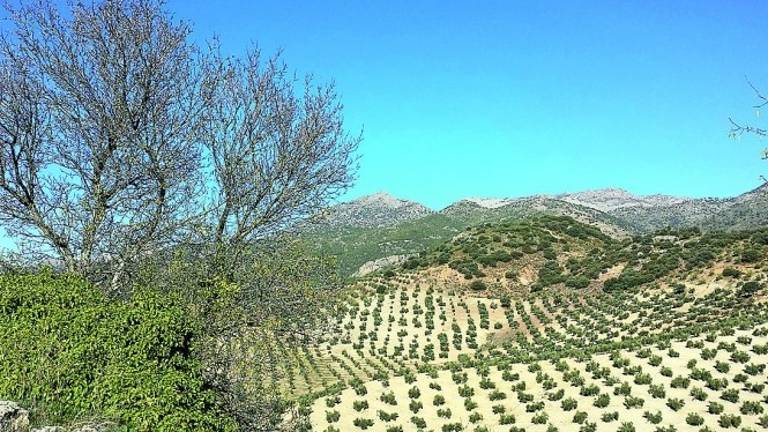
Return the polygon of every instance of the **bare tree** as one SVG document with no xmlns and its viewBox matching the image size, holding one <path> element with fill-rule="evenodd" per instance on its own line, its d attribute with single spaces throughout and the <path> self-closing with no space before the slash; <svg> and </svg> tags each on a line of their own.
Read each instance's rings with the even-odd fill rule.
<svg viewBox="0 0 768 432">
<path fill-rule="evenodd" d="M 361 137 L 348 135 L 343 126 L 342 107 L 332 85 L 316 85 L 310 76 L 305 78 L 303 87 L 296 91 L 297 81 L 277 55 L 262 62 L 259 50 L 253 49 L 243 58 L 223 58 L 217 53 L 208 68 L 206 82 L 212 86 L 212 107 L 206 111 L 203 129 L 206 154 L 213 171 L 214 200 L 210 214 L 211 226 L 210 239 L 217 249 L 218 262 L 222 263 L 222 251 L 228 251 L 227 262 L 233 262 L 242 249 L 253 241 L 286 229 L 322 208 L 351 185 L 356 167 L 355 153 Z"/>
<path fill-rule="evenodd" d="M 302 86 L 277 56 L 261 62 L 259 50 L 252 50 L 243 58 L 223 58 L 215 48 L 204 55 L 188 42 L 189 26 L 174 23 L 157 0 L 107 0 L 73 6 L 72 18 L 63 18 L 46 0 L 9 11 L 16 31 L 0 38 L 0 217 L 12 235 L 37 246 L 37 252 L 59 259 L 67 269 L 91 276 L 106 263 L 114 281 L 122 277 L 131 263 L 144 254 L 175 243 L 176 236 L 193 230 L 205 233 L 201 240 L 215 246 L 214 263 L 235 263 L 239 253 L 253 241 L 286 229 L 321 208 L 351 185 L 356 167 L 355 152 L 361 137 L 348 135 L 343 128 L 342 107 L 332 85 L 317 85 L 307 76 Z"/>
<path fill-rule="evenodd" d="M 154 0 L 113 0 L 88 4 L 74 4 L 72 18 L 64 18 L 46 1 L 9 10 L 15 31 L 0 38 L 0 218 L 12 235 L 42 247 L 37 250 L 60 259 L 68 270 L 93 276 L 98 267 L 108 263 L 114 280 L 121 277 L 127 264 L 151 250 L 172 241 L 189 216 L 199 183 L 198 125 L 205 101 L 201 96 L 199 57 L 187 40 L 189 29 L 186 24 L 174 24 Z"/>
<path fill-rule="evenodd" d="M 263 60 L 258 49 L 250 50 L 244 58 L 224 58 L 215 46 L 205 70 L 206 91 L 212 103 L 204 115 L 203 126 L 204 159 L 211 176 L 211 200 L 207 203 L 205 235 L 201 242 L 212 247 L 206 257 L 210 271 L 237 286 L 236 301 L 241 321 L 237 323 L 230 307 L 224 317 L 212 310 L 207 313 L 208 323 L 216 328 L 217 344 L 206 344 L 206 379 L 227 399 L 230 412 L 246 430 L 268 431 L 284 420 L 283 411 L 286 407 L 277 396 L 278 392 L 265 376 L 275 379 L 280 373 L 275 344 L 305 340 L 317 327 L 321 311 L 330 309 L 341 285 L 334 269 L 321 259 L 309 256 L 284 236 L 302 221 L 324 207 L 352 184 L 357 162 L 355 154 L 361 138 L 347 133 L 344 129 L 341 104 L 332 85 L 316 85 L 310 76 L 298 81 L 278 56 Z"/>
<path fill-rule="evenodd" d="M 321 316 L 318 312 L 330 308 L 341 283 L 325 261 L 310 257 L 283 236 L 351 186 L 357 166 L 356 150 L 362 137 L 345 132 L 341 104 L 332 84 L 319 85 L 310 77 L 297 80 L 278 56 L 263 60 L 255 48 L 241 58 L 222 57 L 216 42 L 203 52 L 189 41 L 190 28 L 164 12 L 162 0 L 100 0 L 73 4 L 71 16 L 61 16 L 48 0 L 41 0 L 18 8 L 8 7 L 14 31 L 0 36 L 0 222 L 11 235 L 35 247 L 37 256 L 58 260 L 67 271 L 80 273 L 111 288 L 129 286 L 127 282 L 150 285 L 157 289 L 182 290 L 189 295 L 190 312 L 203 317 L 205 347 L 199 349 L 207 384 L 219 390 L 229 403 L 231 411 L 246 430 L 270 430 L 281 418 L 282 401 L 274 390 L 261 385 L 264 373 L 273 373 L 276 360 L 265 340 L 286 341 L 288 335 L 306 337 Z M 269 357 L 268 369 L 249 366 Z"/>
<path fill-rule="evenodd" d="M 736 122 L 733 118 L 729 118 L 731 125 L 730 136 L 733 138 L 739 137 L 745 134 L 755 135 L 759 137 L 764 137 L 768 136 L 768 130 L 764 128 L 753 125 L 746 125 Z M 753 107 L 759 115 L 762 109 L 768 106 L 768 97 L 763 94 L 748 78 L 747 81 L 748 84 L 756 96 L 758 101 Z M 768 148 L 763 150 L 762 159 L 764 160 L 768 160 Z M 760 177 L 764 183 L 768 183 L 768 179 L 763 175 Z"/>
</svg>

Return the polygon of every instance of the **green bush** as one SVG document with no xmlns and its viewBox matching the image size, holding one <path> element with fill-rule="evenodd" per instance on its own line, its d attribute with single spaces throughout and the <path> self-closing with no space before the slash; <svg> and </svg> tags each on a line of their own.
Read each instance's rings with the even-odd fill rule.
<svg viewBox="0 0 768 432">
<path fill-rule="evenodd" d="M 569 287 L 579 289 L 585 288 L 590 284 L 590 279 L 585 276 L 581 275 L 573 276 L 567 278 L 565 284 Z"/>
<path fill-rule="evenodd" d="M 470 285 L 470 289 L 474 291 L 482 291 L 488 288 L 486 285 L 483 281 L 479 280 L 474 280 Z"/>
<path fill-rule="evenodd" d="M 763 255 L 760 250 L 756 249 L 748 249 L 743 251 L 741 257 L 741 261 L 744 263 L 754 263 L 760 260 Z"/>
<path fill-rule="evenodd" d="M 744 283 L 739 290 L 739 294 L 743 297 L 749 297 L 757 292 L 762 289 L 761 284 L 756 281 L 749 281 Z"/>
<path fill-rule="evenodd" d="M 129 300 L 111 300 L 80 278 L 43 273 L 30 275 L 0 275 L 0 399 L 15 400 L 33 408 L 33 414 L 52 422 L 67 423 L 85 416 L 106 417 L 137 431 L 221 431 L 237 430 L 233 420 L 224 415 L 221 402 L 217 394 L 208 388 L 202 377 L 202 367 L 193 354 L 200 335 L 200 326 L 178 298 L 139 288 Z"/>
</svg>

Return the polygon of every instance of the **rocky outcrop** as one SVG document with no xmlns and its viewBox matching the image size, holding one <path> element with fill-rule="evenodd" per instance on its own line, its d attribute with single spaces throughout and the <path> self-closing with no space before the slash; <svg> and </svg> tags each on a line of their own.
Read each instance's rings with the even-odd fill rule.
<svg viewBox="0 0 768 432">
<path fill-rule="evenodd" d="M 396 198 L 386 193 L 378 193 L 360 198 L 353 201 L 340 204 L 332 207 L 318 217 L 319 226 L 311 227 L 311 229 L 324 228 L 324 229 L 345 227 L 370 228 L 379 228 L 392 226 L 401 223 L 421 218 L 435 212 L 421 204 L 412 201 Z"/>
<path fill-rule="evenodd" d="M 29 411 L 24 409 L 15 402 L 9 401 L 0 401 L 0 432 L 63 432 L 67 431 L 72 432 L 103 432 L 114 426 L 114 423 L 106 422 L 99 424 L 82 424 L 75 427 L 66 428 L 59 426 L 48 426 L 32 429 L 30 428 Z"/>
<path fill-rule="evenodd" d="M 405 261 L 410 255 L 393 255 L 367 262 L 360 267 L 354 276 L 363 276 L 385 267 L 397 265 Z"/>
<path fill-rule="evenodd" d="M 14 402 L 6 401 L 0 401 L 0 431 L 5 432 L 29 432 L 29 413 Z"/>
</svg>

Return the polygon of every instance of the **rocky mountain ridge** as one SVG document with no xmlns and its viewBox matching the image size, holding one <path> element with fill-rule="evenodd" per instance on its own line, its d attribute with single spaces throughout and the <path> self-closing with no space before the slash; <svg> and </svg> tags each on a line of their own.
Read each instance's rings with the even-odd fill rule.
<svg viewBox="0 0 768 432">
<path fill-rule="evenodd" d="M 437 211 L 416 202 L 397 198 L 385 193 L 374 194 L 332 207 L 322 216 L 322 220 L 307 231 L 306 238 L 311 247 L 322 253 L 337 256 L 344 274 L 367 271 L 365 264 L 370 262 L 373 268 L 376 260 L 393 256 L 407 256 L 434 246 L 454 236 L 467 227 L 481 224 L 532 217 L 539 215 L 568 216 L 579 222 L 599 228 L 603 233 L 615 238 L 619 238 L 648 233 L 668 227 L 675 228 L 698 227 L 704 230 L 726 230 L 747 229 L 768 226 L 768 186 L 763 186 L 733 198 L 686 198 L 660 194 L 639 196 L 617 188 L 551 195 L 544 194 L 518 198 L 466 198 Z"/>
<path fill-rule="evenodd" d="M 454 217 L 471 217 L 474 213 L 497 212 L 501 209 L 512 209 L 545 212 L 552 209 L 569 207 L 562 203 L 574 205 L 569 210 L 578 213 L 590 209 L 612 217 L 635 232 L 644 232 L 669 226 L 677 227 L 702 225 L 702 228 L 727 228 L 732 224 L 739 225 L 760 226 L 768 222 L 768 208 L 761 208 L 768 200 L 768 184 L 732 198 L 690 198 L 661 194 L 637 195 L 620 188 L 610 188 L 549 195 L 545 194 L 513 198 L 489 198 L 475 197 L 458 200 L 442 209 L 435 211 L 417 202 L 397 198 L 387 193 L 379 193 L 362 197 L 333 207 L 328 212 L 328 225 L 334 226 L 379 227 L 392 226 L 436 213 Z M 733 220 L 740 214 L 749 214 L 753 220 L 745 221 Z M 712 221 L 721 215 L 725 221 Z M 567 216 L 569 211 L 561 211 Z"/>
<path fill-rule="evenodd" d="M 361 197 L 352 201 L 341 203 L 332 207 L 322 214 L 318 216 L 320 225 L 330 228 L 349 227 L 372 228 L 381 228 L 416 219 L 432 214 L 434 211 L 419 203 L 403 199 L 397 198 L 386 192 L 381 192 Z"/>
</svg>

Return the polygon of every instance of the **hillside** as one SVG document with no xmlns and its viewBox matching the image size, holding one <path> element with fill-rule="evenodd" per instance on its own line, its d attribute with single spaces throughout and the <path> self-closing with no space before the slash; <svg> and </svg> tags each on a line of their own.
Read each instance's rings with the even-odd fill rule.
<svg viewBox="0 0 768 432">
<path fill-rule="evenodd" d="M 632 194 L 622 189 L 614 189 L 610 188 L 597 190 L 562 194 L 556 196 L 558 199 L 588 207 L 604 212 L 610 212 L 618 209 L 627 208 L 641 207 L 645 208 L 672 205 L 686 201 L 686 198 L 658 194 L 646 196 L 640 196 Z"/>
<path fill-rule="evenodd" d="M 768 186 L 763 186 L 740 196 L 726 199 L 705 198 L 695 199 L 661 195 L 637 196 L 620 189 L 606 189 L 549 196 L 543 195 L 520 198 L 489 199 L 485 198 L 470 198 L 458 201 L 437 212 L 415 202 L 398 199 L 386 194 L 376 194 L 333 207 L 322 216 L 322 220 L 306 231 L 304 236 L 315 251 L 336 256 L 343 274 L 350 275 L 356 272 L 367 262 L 366 271 L 377 268 L 376 260 L 387 263 L 398 262 L 421 250 L 432 247 L 451 238 L 464 228 L 484 223 L 534 217 L 542 215 L 567 216 L 600 229 L 604 234 L 619 239 L 632 235 L 645 234 L 668 227 L 677 228 L 697 227 L 704 230 L 729 230 L 750 229 L 768 225 Z"/>
<path fill-rule="evenodd" d="M 664 203 L 653 206 L 633 206 L 614 209 L 609 212 L 612 216 L 628 222 L 638 232 L 647 232 L 668 227 L 679 228 L 697 226 L 703 229 L 719 229 L 723 230 L 748 229 L 768 225 L 768 185 L 764 185 L 756 189 L 736 197 L 723 199 L 708 198 L 684 200 L 676 203 Z"/>
<path fill-rule="evenodd" d="M 305 402 L 313 430 L 337 431 L 441 430 L 445 431 L 540 430 L 672 431 L 727 430 L 737 424 L 756 431 L 768 426 L 764 408 L 768 335 L 768 311 L 765 287 L 768 280 L 768 230 L 701 233 L 699 229 L 667 230 L 632 238 L 614 239 L 591 226 L 567 217 L 541 216 L 468 227 L 452 238 L 418 254 L 396 267 L 354 281 L 326 331 L 308 349 L 280 354 L 288 361 L 275 376 L 284 391 Z"/>
<path fill-rule="evenodd" d="M 330 230 L 341 228 L 383 228 L 407 222 L 427 216 L 435 212 L 416 202 L 400 199 L 386 193 L 375 193 L 350 202 L 338 204 L 324 213 L 317 216 L 317 222 L 323 229 Z"/>
<path fill-rule="evenodd" d="M 656 282 L 666 283 L 670 280 L 701 276 L 700 272 L 707 268 L 737 270 L 768 258 L 768 230 L 732 232 L 702 232 L 697 229 L 666 230 L 630 239 L 617 240 L 606 235 L 595 228 L 566 217 L 541 216 L 528 219 L 469 227 L 450 241 L 411 257 L 400 266 L 404 270 L 426 271 L 431 274 L 440 274 L 444 283 L 468 287 L 477 291 L 489 290 L 497 293 L 526 295 L 551 286 L 595 290 L 622 290 Z"/>
</svg>

